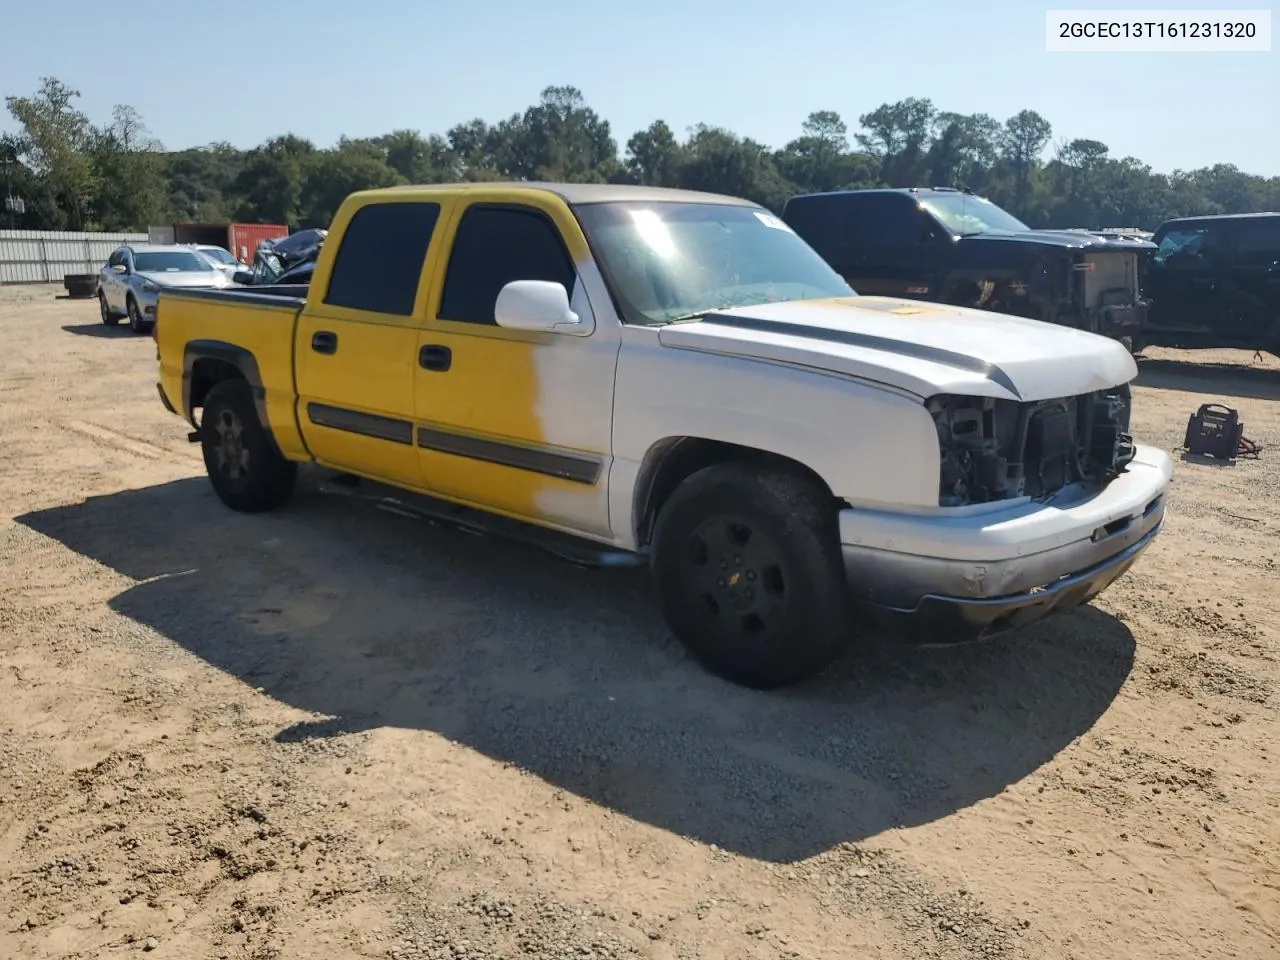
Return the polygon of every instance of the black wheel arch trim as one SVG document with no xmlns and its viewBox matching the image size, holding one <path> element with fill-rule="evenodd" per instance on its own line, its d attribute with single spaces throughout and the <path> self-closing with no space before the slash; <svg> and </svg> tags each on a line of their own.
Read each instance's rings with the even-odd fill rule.
<svg viewBox="0 0 1280 960">
<path fill-rule="evenodd" d="M 270 426 L 265 400 L 266 394 L 256 359 L 249 350 L 228 342 L 210 339 L 191 340 L 184 346 L 182 385 L 182 413 L 193 427 L 200 428 L 195 418 L 192 395 L 192 383 L 195 366 L 201 360 L 215 360 L 229 364 L 237 369 L 250 388 L 258 418 L 273 448 L 283 457 Z"/>
</svg>

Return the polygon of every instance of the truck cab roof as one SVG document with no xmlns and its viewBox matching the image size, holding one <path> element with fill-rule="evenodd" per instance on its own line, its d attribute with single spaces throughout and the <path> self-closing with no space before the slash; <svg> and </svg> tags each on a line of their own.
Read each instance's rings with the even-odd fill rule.
<svg viewBox="0 0 1280 960">
<path fill-rule="evenodd" d="M 459 195 L 497 190 L 524 191 L 556 195 L 570 205 L 622 202 L 712 203 L 746 206 L 761 206 L 754 202 L 738 197 L 680 189 L 622 184 L 604 184 L 525 181 L 494 181 L 490 182 L 406 185 L 359 192 L 353 195 L 365 200 L 394 197 L 403 197 L 406 193 L 427 196 L 434 194 Z"/>
</svg>

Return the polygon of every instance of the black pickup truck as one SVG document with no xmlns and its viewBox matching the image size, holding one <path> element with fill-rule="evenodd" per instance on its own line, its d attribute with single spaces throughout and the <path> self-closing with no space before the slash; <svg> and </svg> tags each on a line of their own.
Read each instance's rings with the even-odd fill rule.
<svg viewBox="0 0 1280 960">
<path fill-rule="evenodd" d="M 1070 326 L 1133 342 L 1143 326 L 1147 305 L 1140 293 L 1140 261 L 1156 249 L 1149 242 L 1076 231 L 1034 230 L 988 200 L 953 187 L 852 190 L 797 196 L 787 201 L 781 217 L 861 294 L 903 297 L 986 309 Z"/>
<path fill-rule="evenodd" d="M 1148 273 L 1152 304 L 1141 339 L 1147 344 L 1180 348 L 1237 348 L 1270 352 L 1280 357 L 1280 212 L 1190 217 L 1167 221 L 1158 228 L 1153 238 L 1157 248 Z"/>
</svg>

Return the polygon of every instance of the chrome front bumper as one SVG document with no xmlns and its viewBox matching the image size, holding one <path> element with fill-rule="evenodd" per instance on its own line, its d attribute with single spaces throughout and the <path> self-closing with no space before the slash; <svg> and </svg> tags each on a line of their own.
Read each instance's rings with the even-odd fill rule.
<svg viewBox="0 0 1280 960">
<path fill-rule="evenodd" d="M 939 643 L 959 642 L 1025 625 L 1051 613 L 1087 602 L 1120 577 L 1155 538 L 1164 521 L 1166 488 L 1172 475 L 1172 461 L 1163 451 L 1142 446 L 1127 471 L 1100 491 L 1065 491 L 1051 501 L 967 512 L 952 516 L 884 514 L 854 510 L 841 512 L 844 563 L 852 598 L 921 641 Z"/>
</svg>

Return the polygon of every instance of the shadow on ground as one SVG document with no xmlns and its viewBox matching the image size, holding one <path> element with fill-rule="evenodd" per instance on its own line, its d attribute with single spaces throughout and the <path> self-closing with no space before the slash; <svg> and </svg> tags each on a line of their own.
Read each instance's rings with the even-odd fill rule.
<svg viewBox="0 0 1280 960">
<path fill-rule="evenodd" d="M 62 331 L 76 335 L 103 338 L 134 338 L 142 340 L 142 336 L 134 333 L 126 320 L 122 320 L 117 326 L 109 326 L 100 322 L 61 326 Z"/>
<path fill-rule="evenodd" d="M 384 725 L 433 731 L 640 821 L 753 857 L 786 863 L 898 826 L 933 821 L 995 794 L 1033 772 L 1093 725 L 1128 676 L 1134 658 L 1134 640 L 1124 625 L 1093 607 L 1061 615 L 1008 640 L 966 648 L 909 650 L 884 645 L 855 656 L 817 681 L 769 695 L 717 681 L 688 660 L 656 615 L 647 578 L 641 572 L 581 570 L 524 547 L 406 520 L 305 486 L 288 507 L 269 515 L 239 516 L 220 506 L 202 477 L 114 494 L 23 516 L 17 521 L 141 582 L 113 598 L 110 606 L 282 702 L 329 718 L 280 731 L 281 741 L 328 736 Z"/>
<path fill-rule="evenodd" d="M 1219 396 L 1268 400 L 1280 400 L 1280 368 L 1223 363 L 1196 363 L 1173 359 L 1143 358 L 1138 360 L 1138 376 L 1134 382 L 1137 386 Z"/>
</svg>

